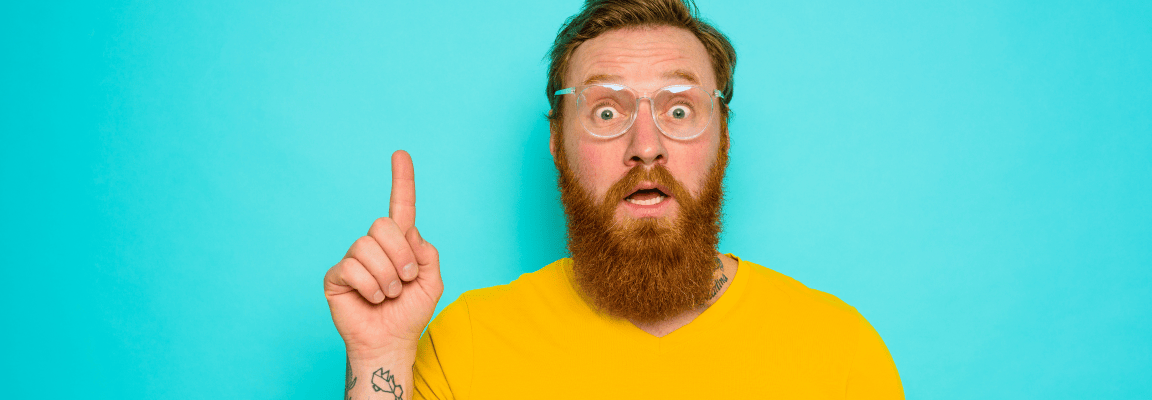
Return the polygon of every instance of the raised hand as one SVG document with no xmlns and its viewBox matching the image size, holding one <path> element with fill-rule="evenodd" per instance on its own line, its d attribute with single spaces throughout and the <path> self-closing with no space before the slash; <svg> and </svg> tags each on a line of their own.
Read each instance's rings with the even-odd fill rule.
<svg viewBox="0 0 1152 400">
<path fill-rule="evenodd" d="M 388 217 L 375 219 L 366 236 L 357 239 L 339 262 L 328 270 L 324 278 L 324 291 L 337 329 L 345 342 L 350 362 L 356 359 L 377 359 L 400 353 L 414 355 L 417 340 L 430 319 L 443 290 L 437 249 L 422 238 L 415 224 L 415 190 L 413 164 L 409 154 L 401 150 L 392 154 L 392 186 Z"/>
</svg>

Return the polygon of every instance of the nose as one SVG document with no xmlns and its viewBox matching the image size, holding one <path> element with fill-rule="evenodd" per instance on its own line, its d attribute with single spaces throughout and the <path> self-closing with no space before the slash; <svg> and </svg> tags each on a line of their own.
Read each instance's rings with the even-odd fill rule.
<svg viewBox="0 0 1152 400">
<path fill-rule="evenodd" d="M 629 141 L 629 144 L 624 156 L 625 165 L 632 167 L 638 164 L 648 166 L 658 163 L 665 163 L 667 159 L 667 154 L 663 144 L 663 137 L 652 116 L 651 99 L 641 98 L 638 103 L 636 110 L 636 119 L 626 134 Z"/>
</svg>

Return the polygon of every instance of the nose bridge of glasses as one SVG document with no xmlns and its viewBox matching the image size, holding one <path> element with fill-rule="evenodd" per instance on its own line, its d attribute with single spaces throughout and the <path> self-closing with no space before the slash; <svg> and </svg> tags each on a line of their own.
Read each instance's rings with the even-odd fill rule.
<svg viewBox="0 0 1152 400">
<path fill-rule="evenodd" d="M 636 118 L 640 115 L 645 113 L 642 112 L 641 103 L 642 100 L 647 100 L 649 111 L 647 114 L 652 118 L 652 122 L 659 132 L 666 136 L 676 138 L 675 132 L 671 131 L 672 127 L 665 127 L 660 118 L 660 113 L 664 112 L 662 105 L 658 105 L 657 100 L 662 92 L 668 91 L 668 88 L 664 88 L 641 96 L 637 96 L 635 103 L 632 123 L 630 125 L 634 126 Z"/>
<path fill-rule="evenodd" d="M 656 107 L 654 99 L 651 97 L 646 95 L 644 96 L 640 96 L 636 97 L 634 108 L 637 114 L 639 114 L 641 110 L 641 102 L 644 100 L 648 100 L 648 105 L 651 111 L 654 113 Z"/>
<path fill-rule="evenodd" d="M 630 125 L 635 127 L 636 119 L 642 114 L 641 101 L 646 99 L 648 102 L 649 111 L 648 115 L 652 116 L 652 121 L 655 127 L 661 132 L 667 134 L 661 126 L 657 117 L 657 109 L 655 100 L 651 97 L 647 95 L 642 96 L 638 96 L 634 104 L 633 120 Z"/>
</svg>

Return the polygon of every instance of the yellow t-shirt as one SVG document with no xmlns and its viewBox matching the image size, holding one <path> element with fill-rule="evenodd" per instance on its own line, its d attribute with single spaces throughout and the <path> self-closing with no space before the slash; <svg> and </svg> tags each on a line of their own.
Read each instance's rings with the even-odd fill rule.
<svg viewBox="0 0 1152 400">
<path fill-rule="evenodd" d="M 571 259 L 562 259 L 506 285 L 469 291 L 447 307 L 431 323 L 419 343 L 414 372 L 414 399 L 687 399 L 716 398 L 847 399 L 903 399 L 903 391 L 895 365 L 880 336 L 857 311 L 834 296 L 808 288 L 797 281 L 762 266 L 739 259 L 738 271 L 724 294 L 695 320 L 663 337 L 656 338 L 626 321 L 597 313 L 575 292 L 571 277 Z"/>
</svg>

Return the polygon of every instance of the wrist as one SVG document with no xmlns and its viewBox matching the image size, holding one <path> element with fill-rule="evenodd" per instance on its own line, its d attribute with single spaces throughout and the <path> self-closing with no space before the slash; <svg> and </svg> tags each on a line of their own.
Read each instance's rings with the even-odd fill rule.
<svg viewBox="0 0 1152 400">
<path fill-rule="evenodd" d="M 375 365 L 386 364 L 393 364 L 399 362 L 406 362 L 410 363 L 415 360 L 416 352 L 416 346 L 414 343 L 410 345 L 406 344 L 379 348 L 358 348 L 346 347 L 347 360 L 352 367 L 356 367 L 361 364 Z"/>
</svg>

